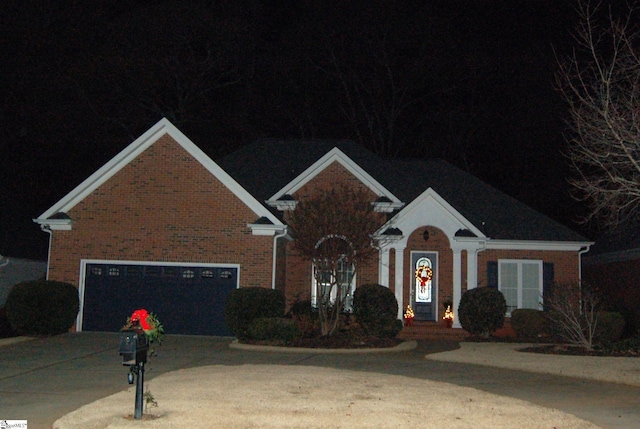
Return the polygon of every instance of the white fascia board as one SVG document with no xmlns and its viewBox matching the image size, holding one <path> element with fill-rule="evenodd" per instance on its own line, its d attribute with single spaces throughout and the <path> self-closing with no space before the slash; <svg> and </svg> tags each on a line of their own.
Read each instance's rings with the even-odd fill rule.
<svg viewBox="0 0 640 429">
<path fill-rule="evenodd" d="M 163 118 L 98 170 L 40 216 L 39 221 L 46 219 L 59 212 L 67 212 L 80 202 L 163 136 L 167 134 L 171 137 L 206 168 L 209 172 L 217 178 L 239 198 L 259 217 L 266 217 L 275 224 L 283 225 L 278 219 L 230 176 L 167 119 Z"/>
<path fill-rule="evenodd" d="M 393 227 L 399 228 L 405 232 L 403 228 L 407 229 L 404 225 L 409 220 L 416 216 L 414 211 L 418 210 L 430 200 L 431 200 L 440 207 L 442 213 L 446 213 L 446 217 L 459 225 L 459 229 L 467 229 L 472 232 L 477 236 L 476 240 L 487 237 L 478 228 L 469 221 L 444 199 L 430 187 L 405 207 L 379 229 L 377 233 L 383 232 L 386 228 Z M 434 223 L 433 226 L 442 227 Z M 414 225 L 410 228 L 413 230 Z"/>
<path fill-rule="evenodd" d="M 282 188 L 267 201 L 268 204 L 276 204 L 276 201 L 286 194 L 293 194 L 334 162 L 338 162 L 373 192 L 379 196 L 384 196 L 390 199 L 395 204 L 403 204 L 400 200 L 339 149 L 335 147 L 322 157 L 294 179 Z"/>
<path fill-rule="evenodd" d="M 275 208 L 280 211 L 284 211 L 295 210 L 297 203 L 297 201 L 289 200 L 279 200 L 275 201 L 269 200 L 265 202 L 265 203 Z"/>
<path fill-rule="evenodd" d="M 402 208 L 404 205 L 404 203 L 382 202 L 376 202 L 372 203 L 375 212 L 388 213 L 392 213 L 394 210 Z"/>
<path fill-rule="evenodd" d="M 273 236 L 277 234 L 282 234 L 287 232 L 287 226 L 283 225 L 257 224 L 246 224 L 252 231 L 252 235 L 263 236 Z"/>
<path fill-rule="evenodd" d="M 593 242 L 561 241 L 546 241 L 524 240 L 495 240 L 489 239 L 486 243 L 486 249 L 501 250 L 529 250 L 552 251 L 580 251 L 588 248 L 595 243 Z"/>
<path fill-rule="evenodd" d="M 371 237 L 377 241 L 377 246 L 379 246 L 380 250 L 390 248 L 397 244 L 395 243 L 401 242 L 407 238 L 406 236 L 402 235 L 387 235 L 376 233 Z"/>
<path fill-rule="evenodd" d="M 39 224 L 43 229 L 56 230 L 72 230 L 72 219 L 54 219 L 38 218 L 36 219 L 32 219 L 35 223 Z"/>
<path fill-rule="evenodd" d="M 455 237 L 455 235 L 451 241 L 451 245 L 452 249 L 455 249 L 471 251 L 481 251 L 486 250 L 486 244 L 489 239 L 482 237 Z"/>
<path fill-rule="evenodd" d="M 50 208 L 38 217 L 41 219 L 46 219 L 59 212 L 67 212 L 85 198 L 92 192 L 109 179 L 166 133 L 171 134 L 169 126 L 175 128 L 168 120 L 162 119 L 119 153 Z"/>
</svg>

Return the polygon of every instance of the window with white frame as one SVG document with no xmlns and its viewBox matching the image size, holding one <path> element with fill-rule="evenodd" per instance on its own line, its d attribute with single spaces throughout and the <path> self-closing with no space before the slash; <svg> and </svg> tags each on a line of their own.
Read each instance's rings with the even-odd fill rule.
<svg viewBox="0 0 640 429">
<path fill-rule="evenodd" d="M 499 260 L 498 281 L 499 289 L 505 297 L 507 304 L 507 315 L 511 315 L 512 310 L 523 308 L 530 309 L 540 309 L 541 299 L 543 291 L 543 265 L 542 261 L 536 260 Z"/>
<path fill-rule="evenodd" d="M 350 310 L 352 302 L 355 283 L 354 267 L 342 261 L 337 264 L 338 266 L 335 274 L 336 278 L 334 282 L 334 273 L 327 271 L 318 273 L 318 280 L 314 275 L 311 297 L 312 305 L 316 307 L 320 296 L 324 296 L 325 300 L 329 298 L 331 302 L 335 302 L 338 287 L 334 287 L 329 293 L 332 284 L 340 285 L 344 300 L 345 306 L 344 310 Z M 316 287 L 318 282 L 319 280 L 319 287 Z"/>
</svg>

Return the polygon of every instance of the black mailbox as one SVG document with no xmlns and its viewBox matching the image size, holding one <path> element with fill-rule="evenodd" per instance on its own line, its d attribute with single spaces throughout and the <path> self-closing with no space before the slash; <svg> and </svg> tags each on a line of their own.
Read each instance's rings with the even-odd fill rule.
<svg viewBox="0 0 640 429">
<path fill-rule="evenodd" d="M 149 347 L 149 342 L 144 332 L 140 329 L 136 329 L 132 330 L 126 330 L 121 333 L 119 354 L 122 356 L 122 365 L 137 365 L 141 363 L 146 363 L 147 359 L 147 354 Z"/>
</svg>

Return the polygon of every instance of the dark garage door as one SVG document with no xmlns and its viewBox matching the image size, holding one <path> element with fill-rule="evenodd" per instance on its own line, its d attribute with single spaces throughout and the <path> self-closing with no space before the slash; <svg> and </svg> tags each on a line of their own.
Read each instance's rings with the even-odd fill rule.
<svg viewBox="0 0 640 429">
<path fill-rule="evenodd" d="M 231 335 L 225 322 L 223 313 L 228 296 L 237 286 L 237 268 L 158 265 L 133 265 L 112 263 L 90 263 L 86 264 L 82 331 L 119 331 L 134 310 L 142 308 L 157 315 L 167 334 L 214 335 Z"/>
</svg>

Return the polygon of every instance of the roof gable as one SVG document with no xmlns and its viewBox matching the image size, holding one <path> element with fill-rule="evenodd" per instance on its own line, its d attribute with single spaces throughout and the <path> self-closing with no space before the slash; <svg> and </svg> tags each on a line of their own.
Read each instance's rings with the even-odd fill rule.
<svg viewBox="0 0 640 429">
<path fill-rule="evenodd" d="M 335 162 L 337 162 L 375 194 L 379 197 L 385 197 L 393 203 L 400 205 L 401 201 L 392 193 L 376 180 L 336 146 L 328 152 L 279 190 L 267 200 L 267 204 L 273 204 L 287 195 L 292 195 L 308 183 L 329 166 Z"/>
<path fill-rule="evenodd" d="M 586 238 L 484 182 L 476 177 L 442 160 L 402 159 L 384 159 L 374 154 L 355 142 L 344 140 L 289 140 L 261 139 L 241 148 L 220 160 L 219 164 L 259 200 L 273 202 L 277 198 L 283 207 L 291 207 L 296 203 L 286 199 L 290 191 L 298 188 L 333 156 L 352 168 L 375 189 L 388 191 L 394 198 L 393 204 L 410 204 L 430 188 L 444 201 L 485 236 L 495 240 L 513 240 L 575 242 L 587 242 Z"/>
<path fill-rule="evenodd" d="M 406 231 L 412 231 L 427 224 L 436 226 L 444 231 L 448 236 L 452 237 L 462 230 L 471 232 L 476 237 L 484 237 L 483 233 L 457 210 L 452 206 L 433 189 L 429 187 L 420 195 L 398 213 L 377 232 L 382 234 L 389 228 L 396 228 L 403 232 Z"/>
<path fill-rule="evenodd" d="M 375 170 L 371 165 L 378 165 L 382 160 L 356 143 L 346 140 L 292 140 L 260 139 L 242 147 L 217 161 L 219 165 L 227 171 L 259 200 L 266 201 L 307 169 L 334 148 L 338 148 L 349 158 L 369 173 Z"/>
<path fill-rule="evenodd" d="M 65 213 L 69 211 L 99 187 L 106 182 L 162 137 L 168 135 L 202 165 L 252 210 L 258 218 L 263 217 L 268 219 L 275 225 L 282 225 L 281 221 L 275 216 L 262 204 L 258 201 L 168 120 L 163 118 L 113 158 L 41 215 L 34 221 L 42 225 L 47 225 L 53 229 L 70 229 L 70 219 L 57 219 L 59 213 Z"/>
<path fill-rule="evenodd" d="M 442 160 L 410 160 L 395 159 L 387 161 L 387 167 L 381 170 L 381 181 L 401 198 L 411 201 L 420 197 L 426 187 L 431 188 L 464 218 L 482 232 L 484 236 L 497 240 L 562 241 L 588 242 L 586 238 L 539 212 L 472 175 Z"/>
</svg>

